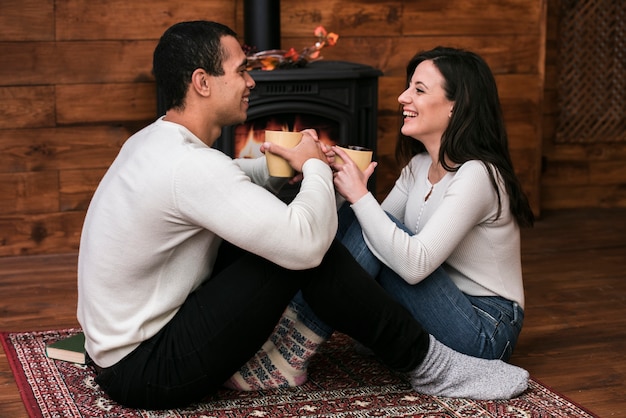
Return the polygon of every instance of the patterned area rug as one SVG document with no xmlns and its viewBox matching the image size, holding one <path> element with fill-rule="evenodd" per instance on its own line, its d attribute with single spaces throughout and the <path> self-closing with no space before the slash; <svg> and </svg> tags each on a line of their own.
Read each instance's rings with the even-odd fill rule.
<svg viewBox="0 0 626 418">
<path fill-rule="evenodd" d="M 548 389 L 537 381 L 532 380 L 528 391 L 518 398 L 508 401 L 477 401 L 420 395 L 414 392 L 403 377 L 390 371 L 371 357 L 363 356 L 355 352 L 350 338 L 336 333 L 313 359 L 309 369 L 309 381 L 301 387 L 271 391 L 242 393 L 225 389 L 201 402 L 184 409 L 161 411 L 134 410 L 122 407 L 109 399 L 95 383 L 91 369 L 85 366 L 48 359 L 44 353 L 45 344 L 75 334 L 79 329 L 22 333 L 2 333 L 2 343 L 27 410 L 31 417 L 242 417 L 479 417 L 564 417 L 571 418 L 595 417 L 590 412 Z"/>
</svg>

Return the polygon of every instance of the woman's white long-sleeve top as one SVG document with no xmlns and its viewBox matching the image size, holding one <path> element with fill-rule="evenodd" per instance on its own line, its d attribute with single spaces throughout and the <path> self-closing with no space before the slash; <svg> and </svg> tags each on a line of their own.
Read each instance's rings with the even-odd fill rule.
<svg viewBox="0 0 626 418">
<path fill-rule="evenodd" d="M 409 283 L 414 284 L 424 279 L 438 267 L 443 266 L 461 291 L 469 295 L 480 296 L 498 295 L 524 306 L 524 292 L 523 287 L 519 228 L 509 209 L 508 195 L 500 181 L 501 213 L 498 219 L 498 198 L 484 164 L 479 161 L 467 161 L 455 173 L 447 173 L 440 181 L 433 185 L 428 181 L 428 171 L 432 160 L 426 153 L 415 156 L 403 170 L 393 189 L 381 206 L 370 192 L 352 206 L 361 225 L 367 245 L 377 257 Z M 402 221 L 415 235 L 411 236 L 396 226 L 387 216 L 385 211 Z"/>
</svg>

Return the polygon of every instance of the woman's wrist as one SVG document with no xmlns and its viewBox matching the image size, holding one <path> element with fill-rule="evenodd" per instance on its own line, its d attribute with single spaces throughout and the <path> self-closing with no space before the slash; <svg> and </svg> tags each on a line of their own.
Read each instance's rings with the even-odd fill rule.
<svg viewBox="0 0 626 418">
<path fill-rule="evenodd" d="M 350 195 L 345 197 L 347 201 L 351 204 L 354 204 L 364 197 L 364 196 L 368 194 L 369 192 L 366 188 L 365 190 L 361 190 L 353 193 L 350 193 Z"/>
</svg>

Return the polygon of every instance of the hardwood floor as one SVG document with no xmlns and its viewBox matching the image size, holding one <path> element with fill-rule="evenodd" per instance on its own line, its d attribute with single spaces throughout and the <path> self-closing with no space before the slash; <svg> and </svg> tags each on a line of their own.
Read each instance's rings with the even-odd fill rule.
<svg viewBox="0 0 626 418">
<path fill-rule="evenodd" d="M 524 231 L 522 248 L 526 296 L 525 324 L 512 362 L 529 370 L 532 376 L 602 417 L 626 415 L 626 298 L 626 210 L 593 210 L 546 212 L 533 229 Z"/>
<path fill-rule="evenodd" d="M 622 416 L 626 410 L 626 283 L 626 210 L 594 210 L 546 211 L 533 229 L 523 231 L 523 259 L 526 293 L 526 316 L 523 332 L 511 362 L 525 368 L 538 380 L 602 417 Z M 24 331 L 53 329 L 76 326 L 76 253 L 62 255 L 0 258 L 0 313 L 0 331 Z M 26 413 L 5 356 L 0 352 L 0 417 L 25 417 Z"/>
</svg>

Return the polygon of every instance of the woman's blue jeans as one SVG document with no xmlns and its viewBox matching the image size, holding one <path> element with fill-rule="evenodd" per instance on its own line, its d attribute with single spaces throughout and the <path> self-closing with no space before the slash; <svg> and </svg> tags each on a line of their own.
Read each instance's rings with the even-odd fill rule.
<svg viewBox="0 0 626 418">
<path fill-rule="evenodd" d="M 523 309 L 515 302 L 496 296 L 487 296 L 479 297 L 467 295 L 461 292 L 444 269 L 439 267 L 425 279 L 414 285 L 409 284 L 375 257 L 365 243 L 360 225 L 351 208 L 346 204 L 339 210 L 339 226 L 337 237 L 348 249 L 362 267 L 395 299 L 411 312 L 412 316 L 431 334 L 442 343 L 455 350 L 475 357 L 508 360 L 512 354 L 522 327 L 524 315 Z M 293 301 L 300 306 L 299 316 L 302 321 L 322 335 L 331 333 L 332 329 L 317 319 L 299 293 Z M 400 221 L 390 216 L 398 226 L 410 233 Z"/>
</svg>

